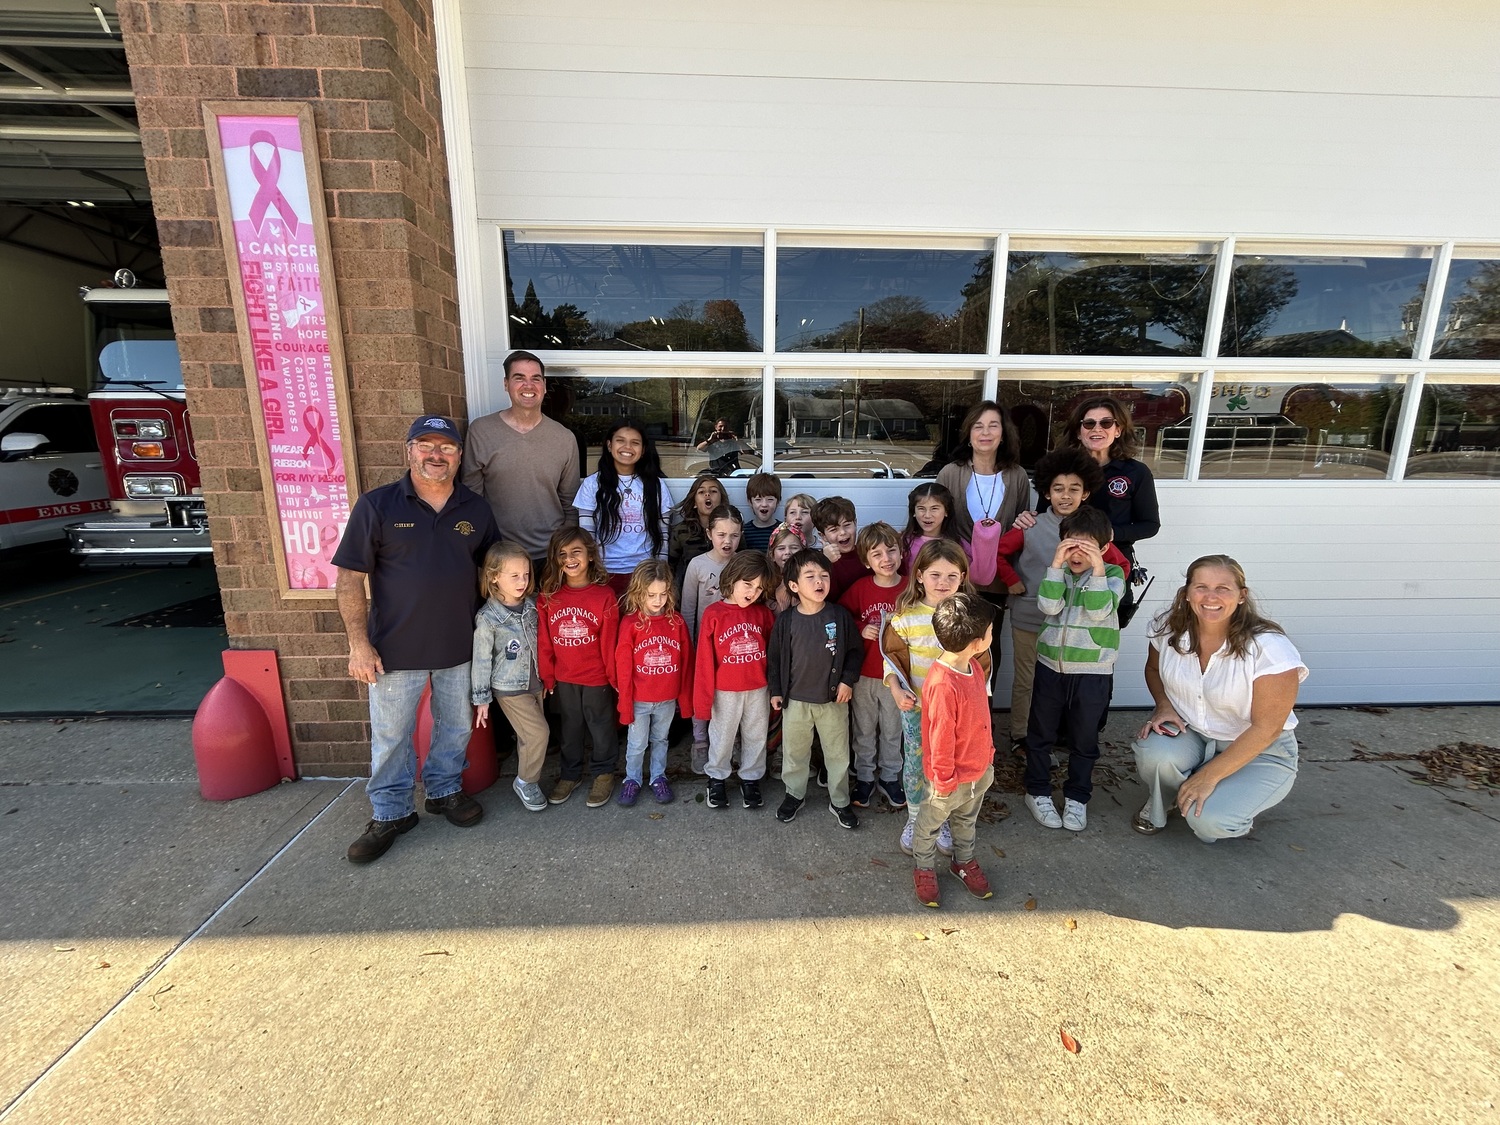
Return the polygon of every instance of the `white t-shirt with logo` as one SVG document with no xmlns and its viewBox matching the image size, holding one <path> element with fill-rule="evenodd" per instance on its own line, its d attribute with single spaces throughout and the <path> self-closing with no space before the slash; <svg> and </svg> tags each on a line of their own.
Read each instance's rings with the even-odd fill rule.
<svg viewBox="0 0 1500 1125">
<path fill-rule="evenodd" d="M 673 501 L 665 482 L 660 482 L 661 550 L 653 554 L 652 544 L 646 529 L 641 480 L 634 475 L 619 477 L 620 505 L 619 509 L 620 525 L 614 537 L 601 545 L 606 570 L 613 574 L 629 574 L 640 563 L 654 557 L 666 558 L 667 522 Z M 578 511 L 580 527 L 596 535 L 598 474 L 594 472 L 582 481 L 574 503 Z"/>
</svg>

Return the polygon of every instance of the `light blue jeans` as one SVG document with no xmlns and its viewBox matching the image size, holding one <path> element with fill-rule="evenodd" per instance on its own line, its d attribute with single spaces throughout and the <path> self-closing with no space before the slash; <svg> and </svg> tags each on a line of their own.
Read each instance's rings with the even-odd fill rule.
<svg viewBox="0 0 1500 1125">
<path fill-rule="evenodd" d="M 1239 770 L 1220 781 L 1198 811 L 1184 818 L 1193 832 L 1204 842 L 1247 835 L 1257 815 L 1281 802 L 1291 790 L 1299 766 L 1295 731 L 1283 731 L 1265 750 Z M 1166 826 L 1168 809 L 1175 804 L 1179 787 L 1189 776 L 1231 743 L 1212 739 L 1188 727 L 1175 737 L 1154 733 L 1133 743 L 1139 778 L 1149 794 L 1142 814 L 1156 827 Z"/>
<path fill-rule="evenodd" d="M 633 704 L 635 718 L 628 727 L 625 771 L 627 780 L 633 780 L 640 785 L 664 775 L 666 766 L 670 725 L 676 713 L 676 701 L 670 700 L 656 703 L 637 702 Z M 648 741 L 651 751 L 649 778 L 643 778 L 643 762 Z"/>
<path fill-rule="evenodd" d="M 470 667 L 468 663 L 446 669 L 400 670 L 382 673 L 368 691 L 371 728 L 371 774 L 367 788 L 375 819 L 385 821 L 401 819 L 415 811 L 414 789 L 418 763 L 413 742 L 419 700 L 430 679 L 432 691 L 431 704 L 433 723 L 429 753 L 422 770 L 426 798 L 438 800 L 459 791 L 471 732 Z"/>
</svg>

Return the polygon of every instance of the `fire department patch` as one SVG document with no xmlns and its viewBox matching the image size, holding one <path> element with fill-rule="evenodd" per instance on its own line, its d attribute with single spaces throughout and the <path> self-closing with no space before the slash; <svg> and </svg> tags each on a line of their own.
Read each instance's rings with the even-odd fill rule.
<svg viewBox="0 0 1500 1125">
<path fill-rule="evenodd" d="M 472 524 L 465 520 L 462 520 L 455 524 L 455 530 L 466 537 L 474 533 L 476 530 Z"/>
<path fill-rule="evenodd" d="M 76 493 L 79 487 L 79 480 L 73 472 L 65 468 L 56 468 L 48 475 L 48 486 L 56 495 L 64 497 L 70 496 Z"/>
<path fill-rule="evenodd" d="M 1117 498 L 1121 498 L 1129 494 L 1130 488 L 1130 482 L 1128 478 L 1123 476 L 1117 476 L 1109 480 L 1107 484 L 1107 488 L 1110 495 Z"/>
</svg>

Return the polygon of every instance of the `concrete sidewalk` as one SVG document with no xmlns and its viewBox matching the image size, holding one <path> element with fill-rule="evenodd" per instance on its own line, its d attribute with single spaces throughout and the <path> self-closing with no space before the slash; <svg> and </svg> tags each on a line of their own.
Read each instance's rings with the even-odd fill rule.
<svg viewBox="0 0 1500 1125">
<path fill-rule="evenodd" d="M 1301 711 L 1302 770 L 1292 794 L 1246 840 L 1200 845 L 1179 820 L 1152 839 L 1128 830 L 1141 799 L 1125 747 L 1141 713 L 1114 715 L 1086 833 L 1047 832 L 998 793 L 978 843 L 997 896 L 980 903 L 944 875 L 942 911 L 920 908 L 897 839 L 902 817 L 871 809 L 856 832 L 840 831 L 815 790 L 794 824 L 774 823 L 775 783 L 762 810 L 708 810 L 684 777 L 674 805 L 586 810 L 581 797 L 539 815 L 524 812 L 504 781 L 485 794 L 486 820 L 465 832 L 429 816 L 372 867 L 348 865 L 342 853 L 369 816 L 361 783 L 301 782 L 218 806 L 197 797 L 186 722 L 0 723 L 0 1118 L 8 1121 L 672 1121 L 1441 1122 L 1500 1121 L 1499 804 L 1488 792 L 1413 783 L 1417 762 L 1353 761 L 1357 751 L 1409 753 L 1458 741 L 1500 746 L 1500 708 Z"/>
</svg>

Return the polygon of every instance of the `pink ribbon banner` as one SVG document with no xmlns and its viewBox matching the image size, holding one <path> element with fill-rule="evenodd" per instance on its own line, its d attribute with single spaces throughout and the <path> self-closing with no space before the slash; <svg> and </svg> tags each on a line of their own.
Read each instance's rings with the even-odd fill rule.
<svg viewBox="0 0 1500 1125">
<path fill-rule="evenodd" d="M 350 503 L 341 438 L 343 421 L 339 410 L 318 243 L 298 116 L 219 116 L 218 127 L 245 311 L 290 590 L 331 589 L 336 572 L 330 561 L 349 519 Z"/>
</svg>

